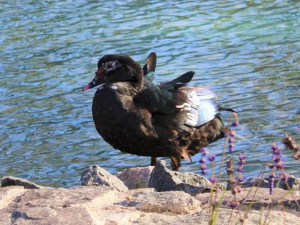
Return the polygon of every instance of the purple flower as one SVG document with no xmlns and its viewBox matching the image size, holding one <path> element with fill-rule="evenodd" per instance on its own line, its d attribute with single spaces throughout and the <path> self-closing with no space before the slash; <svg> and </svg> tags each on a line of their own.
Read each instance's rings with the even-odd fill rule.
<svg viewBox="0 0 300 225">
<path fill-rule="evenodd" d="M 271 148 L 273 150 L 273 154 L 276 155 L 280 155 L 281 157 L 282 151 L 281 147 L 277 145 L 274 143 L 272 143 Z"/>
<path fill-rule="evenodd" d="M 230 137 L 234 138 L 236 135 L 236 131 L 232 130 L 232 132 L 231 130 L 229 134 L 230 136 Z"/>
<path fill-rule="evenodd" d="M 207 166 L 204 164 L 203 163 L 200 167 L 201 171 L 201 174 L 205 175 L 207 172 Z"/>
<path fill-rule="evenodd" d="M 230 131 L 229 136 L 228 142 L 229 144 L 229 151 L 231 154 L 234 150 L 234 137 L 236 136 L 236 132 L 234 131 Z"/>
<path fill-rule="evenodd" d="M 206 156 L 208 152 L 206 148 L 202 148 L 201 147 L 200 152 L 202 155 L 202 156 Z"/>
<path fill-rule="evenodd" d="M 242 166 L 246 164 L 246 155 L 244 154 L 240 154 L 238 158 L 238 163 L 241 167 Z"/>
<path fill-rule="evenodd" d="M 273 149 L 273 154 L 280 155 L 282 154 L 282 149 L 278 146 L 274 151 Z"/>
<path fill-rule="evenodd" d="M 271 172 L 269 176 L 269 193 L 272 195 L 274 192 L 274 186 L 275 180 L 275 176 L 274 172 Z"/>
<path fill-rule="evenodd" d="M 206 162 L 206 161 L 204 157 L 200 157 L 202 158 L 198 161 L 203 164 Z"/>
<path fill-rule="evenodd" d="M 235 178 L 237 182 L 243 182 L 246 178 L 246 177 L 241 175 L 239 176 L 238 176 Z"/>
<path fill-rule="evenodd" d="M 232 127 L 236 127 L 239 126 L 239 121 L 236 121 L 231 124 Z"/>
<path fill-rule="evenodd" d="M 239 204 L 239 202 L 235 200 L 231 201 L 228 205 L 230 208 L 235 209 Z"/>
<path fill-rule="evenodd" d="M 281 156 L 276 154 L 272 156 L 272 160 L 276 163 L 280 161 L 281 160 Z"/>
<path fill-rule="evenodd" d="M 209 178 L 209 181 L 214 184 L 215 183 L 219 182 L 218 181 L 218 178 L 217 177 L 213 177 L 213 176 Z"/>
<path fill-rule="evenodd" d="M 272 160 L 276 163 L 274 164 L 279 164 L 279 167 L 277 167 L 277 165 L 276 166 L 277 168 L 280 168 L 283 164 L 284 163 L 279 163 L 280 162 L 280 160 L 281 162 L 282 152 L 281 148 L 274 143 L 271 145 L 271 149 L 273 150 L 272 154 L 273 152 Z"/>
<path fill-rule="evenodd" d="M 233 113 L 234 118 L 235 116 L 235 121 L 231 124 L 233 127 L 237 127 L 239 124 L 238 116 L 237 113 Z"/>
<path fill-rule="evenodd" d="M 241 186 L 237 186 L 239 185 L 235 186 L 237 192 L 240 193 L 242 190 Z"/>
<path fill-rule="evenodd" d="M 234 138 L 230 137 L 228 140 L 228 143 L 234 143 Z"/>
<path fill-rule="evenodd" d="M 209 161 L 211 162 L 215 161 L 216 157 L 215 155 L 211 154 L 208 158 Z"/>
<path fill-rule="evenodd" d="M 272 150 L 276 150 L 277 146 L 276 143 L 272 143 L 271 148 Z"/>
<path fill-rule="evenodd" d="M 276 166 L 277 169 L 284 169 L 284 162 L 281 160 L 277 162 L 275 166 Z"/>
<path fill-rule="evenodd" d="M 230 143 L 229 146 L 229 152 L 232 153 L 233 153 L 234 149 L 234 143 Z"/>
<path fill-rule="evenodd" d="M 243 166 L 238 166 L 237 171 L 239 172 L 243 172 Z"/>
</svg>

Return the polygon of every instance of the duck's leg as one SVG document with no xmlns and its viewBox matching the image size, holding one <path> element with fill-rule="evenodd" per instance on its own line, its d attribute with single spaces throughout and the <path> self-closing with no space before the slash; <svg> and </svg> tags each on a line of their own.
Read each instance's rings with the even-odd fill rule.
<svg viewBox="0 0 300 225">
<path fill-rule="evenodd" d="M 171 167 L 173 171 L 178 171 L 180 166 L 181 166 L 181 157 L 172 156 L 170 157 L 171 159 Z"/>
<path fill-rule="evenodd" d="M 151 157 L 151 161 L 150 165 L 153 166 L 155 166 L 157 163 L 157 158 L 155 157 Z"/>
</svg>

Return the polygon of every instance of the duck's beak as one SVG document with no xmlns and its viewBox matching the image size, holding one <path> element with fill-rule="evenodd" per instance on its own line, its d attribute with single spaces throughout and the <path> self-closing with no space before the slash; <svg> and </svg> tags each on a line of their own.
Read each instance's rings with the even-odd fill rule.
<svg viewBox="0 0 300 225">
<path fill-rule="evenodd" d="M 101 76 L 96 75 L 93 80 L 82 88 L 82 91 L 86 91 L 95 87 L 96 86 L 103 84 L 105 81 Z"/>
<path fill-rule="evenodd" d="M 82 91 L 86 91 L 96 86 L 93 84 L 93 81 L 83 87 L 82 90 Z"/>
</svg>

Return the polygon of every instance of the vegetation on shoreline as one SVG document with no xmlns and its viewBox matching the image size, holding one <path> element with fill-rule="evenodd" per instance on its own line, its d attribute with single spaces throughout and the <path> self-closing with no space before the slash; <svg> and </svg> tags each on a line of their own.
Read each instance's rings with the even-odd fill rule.
<svg viewBox="0 0 300 225">
<path fill-rule="evenodd" d="M 213 225 L 217 224 L 219 211 L 223 198 L 225 195 L 226 190 L 220 191 L 219 187 L 221 183 L 220 182 L 221 172 L 224 165 L 226 166 L 226 171 L 228 176 L 227 185 L 227 189 L 231 190 L 232 198 L 228 205 L 231 210 L 230 218 L 228 222 L 230 224 L 232 217 L 236 217 L 241 224 L 245 223 L 255 201 L 254 200 L 258 190 L 264 177 L 266 177 L 266 173 L 269 173 L 268 181 L 269 183 L 269 202 L 267 208 L 268 212 L 265 217 L 261 219 L 259 224 L 264 225 L 268 224 L 268 217 L 272 208 L 275 204 L 274 195 L 274 187 L 278 187 L 280 182 L 284 182 L 288 188 L 288 192 L 275 202 L 280 202 L 286 195 L 291 194 L 292 197 L 293 188 L 289 187 L 288 180 L 291 175 L 284 171 L 284 162 L 282 158 L 282 147 L 274 143 L 271 144 L 272 156 L 272 162 L 267 162 L 262 168 L 257 177 L 258 185 L 253 184 L 249 190 L 241 200 L 237 200 L 237 195 L 241 194 L 243 190 L 240 184 L 247 178 L 243 175 L 244 167 L 247 157 L 245 153 L 239 153 L 236 169 L 234 165 L 235 162 L 233 157 L 230 157 L 225 163 L 225 157 L 227 146 L 229 155 L 234 152 L 234 145 L 237 134 L 236 130 L 230 130 L 229 128 L 237 127 L 239 124 L 238 118 L 236 113 L 231 113 L 234 117 L 234 122 L 231 123 L 231 117 L 230 116 L 227 128 L 228 130 L 224 143 L 222 156 L 219 165 L 219 172 L 217 176 L 215 173 L 215 166 L 216 168 L 215 159 L 216 157 L 205 148 L 201 149 L 202 156 L 200 160 L 200 168 L 202 174 L 206 174 L 208 168 L 205 159 L 206 155 L 211 164 L 211 170 L 212 170 L 210 179 L 209 179 L 213 186 L 210 193 L 210 212 L 208 224 Z M 285 134 L 281 141 L 287 148 L 293 151 L 294 160 L 300 160 L 299 146 L 291 135 Z M 295 199 L 295 204 L 297 205 L 297 209 L 300 210 L 300 205 Z M 214 187 L 217 187 L 216 191 L 214 191 Z M 253 194 L 251 198 L 249 194 Z M 220 199 L 217 195 L 221 195 Z M 282 205 L 284 213 L 284 206 Z"/>
</svg>

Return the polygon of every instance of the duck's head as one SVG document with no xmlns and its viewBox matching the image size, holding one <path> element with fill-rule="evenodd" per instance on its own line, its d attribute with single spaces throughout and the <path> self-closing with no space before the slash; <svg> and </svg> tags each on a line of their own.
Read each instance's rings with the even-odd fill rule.
<svg viewBox="0 0 300 225">
<path fill-rule="evenodd" d="M 137 88 L 142 88 L 143 82 L 143 74 L 142 69 L 139 64 L 134 61 L 131 57 L 124 55 L 106 55 L 98 61 L 98 69 L 95 73 L 95 77 L 90 83 L 83 87 L 84 91 L 105 83 L 128 82 L 133 83 L 131 84 Z"/>
</svg>

